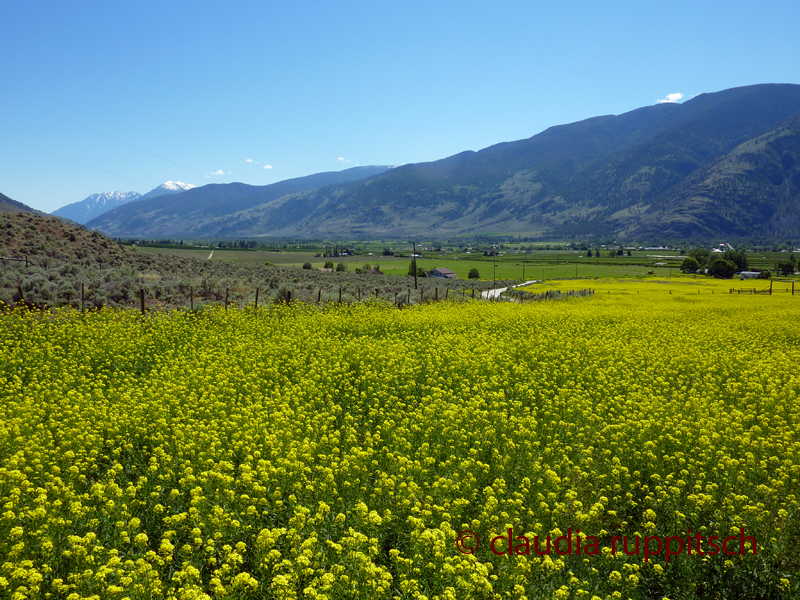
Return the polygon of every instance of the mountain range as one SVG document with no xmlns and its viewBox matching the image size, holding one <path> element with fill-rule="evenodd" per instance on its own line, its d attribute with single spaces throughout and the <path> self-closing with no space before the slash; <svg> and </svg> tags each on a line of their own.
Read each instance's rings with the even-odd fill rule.
<svg viewBox="0 0 800 600">
<path fill-rule="evenodd" d="M 81 201 L 69 204 L 52 212 L 51 215 L 66 218 L 81 224 L 85 224 L 89 221 L 109 211 L 134 201 L 182 192 L 197 187 L 190 184 L 168 181 L 143 195 L 136 192 L 107 191 L 102 193 L 93 194 Z"/>
<path fill-rule="evenodd" d="M 268 237 L 360 238 L 492 234 L 523 234 L 547 237 L 608 236 L 645 239 L 720 237 L 800 237 L 800 85 L 764 84 L 702 94 L 680 104 L 664 103 L 550 128 L 528 139 L 498 144 L 476 152 L 468 151 L 437 161 L 395 167 L 364 167 L 285 181 L 268 186 L 250 186 L 239 183 L 203 186 L 171 197 L 134 201 L 90 221 L 88 225 L 114 236 L 149 237 Z"/>
<path fill-rule="evenodd" d="M 389 170 L 389 166 L 366 166 L 352 168 L 336 172 L 326 172 L 283 181 L 263 186 L 256 186 L 240 183 L 212 184 L 188 190 L 170 197 L 144 198 L 116 209 L 90 221 L 88 225 L 112 236 L 155 237 L 192 237 L 211 220 L 244 211 L 289 195 L 379 175 Z"/>
</svg>

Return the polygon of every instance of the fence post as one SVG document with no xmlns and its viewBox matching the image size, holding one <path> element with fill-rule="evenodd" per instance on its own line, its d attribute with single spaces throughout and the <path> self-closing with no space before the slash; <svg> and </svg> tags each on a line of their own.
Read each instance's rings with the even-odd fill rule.
<svg viewBox="0 0 800 600">
<path fill-rule="evenodd" d="M 287 290 L 287 304 L 291 303 L 291 290 Z"/>
<path fill-rule="evenodd" d="M 190 309 L 192 313 L 194 311 L 193 304 L 193 289 L 191 285 L 190 288 Z"/>
<path fill-rule="evenodd" d="M 339 295 L 339 303 L 341 306 L 342 300 L 342 286 L 340 286 Z"/>
<path fill-rule="evenodd" d="M 379 289 L 376 288 L 375 293 L 376 300 L 378 298 L 379 294 Z"/>
<path fill-rule="evenodd" d="M 435 290 L 435 301 L 439 302 L 438 301 L 438 287 L 436 287 Z"/>
<path fill-rule="evenodd" d="M 25 266 L 27 270 L 28 267 L 28 258 L 26 254 L 25 256 Z"/>
<path fill-rule="evenodd" d="M 410 287 L 408 291 L 408 295 L 407 304 L 411 305 L 410 304 L 411 288 L 410 290 Z"/>
<path fill-rule="evenodd" d="M 770 296 L 772 295 L 773 287 L 773 282 L 771 279 L 770 284 L 769 294 Z"/>
<path fill-rule="evenodd" d="M 259 294 L 259 288 L 256 288 L 255 295 L 255 306 L 256 310 L 258 308 Z"/>
<path fill-rule="evenodd" d="M 143 316 L 145 313 L 145 296 L 144 289 L 140 287 L 140 302 L 141 312 Z"/>
<path fill-rule="evenodd" d="M 319 304 L 321 300 L 321 288 L 320 286 L 318 293 L 317 304 Z"/>
<path fill-rule="evenodd" d="M 424 288 L 420 289 L 420 294 L 421 298 L 420 299 L 420 303 L 424 302 Z"/>
<path fill-rule="evenodd" d="M 225 295 L 225 309 L 227 312 L 228 306 L 229 291 L 227 287 L 226 286 Z"/>
</svg>

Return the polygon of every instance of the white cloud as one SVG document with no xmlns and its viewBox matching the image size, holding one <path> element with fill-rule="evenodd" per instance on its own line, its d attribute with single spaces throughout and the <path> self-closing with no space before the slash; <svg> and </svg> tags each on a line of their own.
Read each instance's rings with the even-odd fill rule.
<svg viewBox="0 0 800 600">
<path fill-rule="evenodd" d="M 271 169 L 273 168 L 272 165 L 271 165 L 268 164 L 263 167 L 265 169 Z"/>
<path fill-rule="evenodd" d="M 680 100 L 684 97 L 682 93 L 673 93 L 667 95 L 665 99 L 657 100 L 657 103 L 674 103 Z"/>
<path fill-rule="evenodd" d="M 348 160 L 342 157 L 339 157 L 338 160 L 342 162 L 349 163 L 352 161 L 350 160 Z"/>
<path fill-rule="evenodd" d="M 254 162 L 251 158 L 249 158 L 244 161 L 248 163 L 258 164 L 255 160 Z"/>
<path fill-rule="evenodd" d="M 216 172 L 211 172 L 210 175 L 223 175 L 225 174 L 223 170 L 219 169 L 221 170 L 214 171 Z"/>
</svg>

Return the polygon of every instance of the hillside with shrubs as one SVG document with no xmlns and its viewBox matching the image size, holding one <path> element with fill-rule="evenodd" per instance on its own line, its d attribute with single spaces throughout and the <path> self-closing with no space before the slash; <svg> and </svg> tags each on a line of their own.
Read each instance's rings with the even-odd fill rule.
<svg viewBox="0 0 800 600">
<path fill-rule="evenodd" d="M 487 283 L 473 280 L 423 280 L 415 291 L 411 277 L 394 277 L 361 273 L 333 272 L 279 267 L 268 264 L 240 263 L 218 260 L 213 261 L 162 254 L 145 254 L 130 246 L 125 246 L 99 233 L 53 218 L 21 213 L 0 213 L 0 257 L 24 260 L 3 260 L 0 273 L 0 302 L 6 305 L 22 302 L 44 308 L 67 306 L 81 308 L 81 288 L 83 284 L 85 309 L 138 306 L 138 291 L 144 288 L 147 309 L 186 307 L 202 308 L 207 305 L 224 303 L 227 295 L 229 305 L 242 307 L 255 301 L 255 292 L 258 287 L 260 304 L 278 301 L 327 302 L 353 302 L 376 298 L 397 304 L 445 298 L 472 298 L 471 290 L 485 288 Z M 506 285 L 512 282 L 498 281 L 498 285 Z"/>
</svg>

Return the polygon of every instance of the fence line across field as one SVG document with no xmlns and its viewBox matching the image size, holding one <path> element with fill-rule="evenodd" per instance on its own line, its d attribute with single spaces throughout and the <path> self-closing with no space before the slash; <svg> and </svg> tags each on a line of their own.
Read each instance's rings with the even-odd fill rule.
<svg viewBox="0 0 800 600">
<path fill-rule="evenodd" d="M 539 293 L 513 287 L 541 282 L 533 281 L 506 288 L 462 288 L 460 296 L 455 288 L 453 298 L 449 296 L 450 287 L 446 285 L 443 297 L 439 292 L 439 286 L 434 285 L 432 296 L 430 288 L 420 287 L 415 293 L 418 297 L 418 304 L 446 301 L 462 301 L 476 298 L 487 301 L 507 301 L 519 303 L 532 301 L 551 300 L 567 297 L 584 297 L 595 293 L 594 289 L 566 290 L 546 290 Z M 770 295 L 777 293 L 785 293 L 795 295 L 796 282 L 792 280 L 778 280 L 770 280 L 769 288 L 729 288 L 729 294 Z M 317 293 L 313 294 L 313 288 L 307 290 L 307 303 L 324 304 L 343 304 L 343 296 L 344 286 L 340 285 L 338 291 L 338 303 L 330 296 L 336 297 L 336 289 L 326 291 L 323 299 L 323 287 L 318 287 Z M 415 290 L 409 286 L 404 295 L 402 289 L 389 290 L 384 292 L 385 299 L 399 308 L 412 305 L 412 294 Z M 293 297 L 293 291 L 287 289 L 280 292 L 277 298 L 269 298 L 272 303 L 291 303 L 298 300 Z M 135 294 L 140 310 L 143 314 L 148 310 L 146 289 L 142 287 Z M 32 308 L 48 308 L 26 300 L 21 286 L 17 285 L 19 299 L 17 303 Z M 233 300 L 241 309 L 251 305 L 246 299 L 254 292 L 246 291 Z M 81 281 L 80 290 L 80 312 L 86 312 L 86 285 Z M 231 295 L 231 288 L 225 286 L 223 305 L 226 311 L 232 302 Z M 195 312 L 194 297 L 194 286 L 189 286 L 188 302 L 190 311 Z M 261 296 L 261 287 L 254 287 L 255 301 L 251 304 L 258 309 Z M 358 303 L 362 301 L 362 288 L 358 287 L 355 294 Z M 0 259 L 22 262 L 28 258 L 0 257 Z M 381 288 L 374 288 L 374 298 L 379 299 L 381 295 Z M 363 299 L 368 300 L 373 297 L 369 291 Z M 672 295 L 675 290 L 669 290 L 667 294 Z M 217 303 L 220 299 L 219 295 L 215 293 Z M 697 289 L 697 294 L 701 294 L 701 290 Z M 476 290 L 481 293 L 476 297 Z M 316 295 L 316 303 L 312 300 Z M 607 294 L 613 293 L 608 289 Z"/>
<path fill-rule="evenodd" d="M 770 295 L 781 292 L 790 293 L 793 297 L 795 294 L 795 281 L 785 281 L 777 280 L 778 283 L 791 283 L 791 290 L 787 286 L 784 290 L 776 289 L 775 290 L 774 281 L 770 281 L 770 287 L 760 290 L 753 288 L 731 288 L 729 293 L 734 294 L 732 293 L 741 294 Z"/>
<path fill-rule="evenodd" d="M 595 294 L 593 289 L 583 289 L 581 290 L 571 290 L 562 292 L 557 290 L 548 290 L 540 294 L 527 293 L 523 296 L 508 298 L 503 298 L 499 296 L 483 297 L 479 296 L 479 299 L 490 302 L 505 301 L 519 302 L 560 299 L 562 297 L 584 297 Z M 434 287 L 434 297 L 426 302 L 424 298 L 424 288 L 420 290 L 420 304 L 452 301 L 449 297 L 449 288 L 445 289 L 444 298 L 439 299 L 438 287 Z M 149 310 L 146 306 L 146 296 L 144 288 L 140 288 L 137 295 L 140 302 L 140 311 L 143 315 Z M 395 292 L 393 304 L 397 307 L 410 306 L 411 294 L 411 288 L 409 288 L 406 304 L 397 300 L 401 292 Z M 285 299 L 272 301 L 276 303 L 292 303 L 292 291 L 287 289 Z M 229 304 L 230 288 L 226 287 L 223 305 L 227 312 Z M 84 285 L 81 283 L 81 310 L 85 313 L 85 294 Z M 194 313 L 194 299 L 193 288 L 190 287 L 189 299 L 190 311 Z M 260 288 L 255 288 L 255 300 L 253 304 L 254 308 L 259 309 L 259 296 Z M 323 304 L 322 297 L 322 287 L 318 291 L 316 304 Z M 376 289 L 374 299 L 380 299 L 380 289 Z M 333 303 L 341 305 L 342 285 L 339 289 L 339 303 Z M 466 289 L 462 289 L 461 300 L 466 299 Z M 475 288 L 472 289 L 471 299 L 475 299 Z M 361 302 L 361 292 L 359 288 L 358 301 Z M 249 304 L 244 306 L 239 308 L 246 308 Z M 373 297 L 369 295 L 366 299 Z"/>
</svg>

